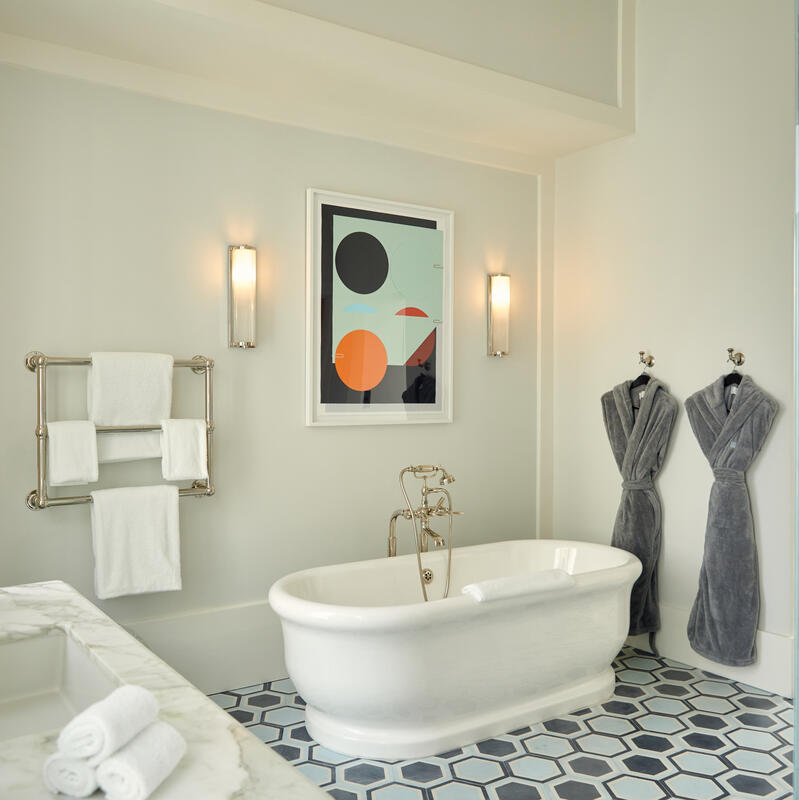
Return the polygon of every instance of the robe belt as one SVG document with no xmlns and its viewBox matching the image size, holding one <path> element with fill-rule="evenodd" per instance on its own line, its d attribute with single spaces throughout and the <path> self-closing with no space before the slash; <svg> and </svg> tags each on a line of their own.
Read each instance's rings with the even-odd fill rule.
<svg viewBox="0 0 799 800">
<path fill-rule="evenodd" d="M 653 482 L 651 478 L 644 478 L 636 480 L 622 480 L 622 488 L 628 490 L 643 490 L 641 491 L 652 490 L 654 487 Z"/>
<path fill-rule="evenodd" d="M 715 467 L 713 470 L 715 480 L 719 482 L 730 483 L 736 483 L 745 484 L 745 475 L 744 471 L 721 467 Z"/>
</svg>

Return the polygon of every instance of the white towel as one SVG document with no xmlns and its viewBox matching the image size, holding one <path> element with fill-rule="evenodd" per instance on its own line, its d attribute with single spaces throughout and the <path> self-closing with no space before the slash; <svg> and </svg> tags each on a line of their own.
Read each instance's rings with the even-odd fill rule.
<svg viewBox="0 0 799 800">
<path fill-rule="evenodd" d="M 148 726 L 124 747 L 101 764 L 97 772 L 100 787 L 106 794 L 107 800 L 144 800 L 170 775 L 185 753 L 186 743 L 180 733 L 167 723 L 158 721 Z"/>
<path fill-rule="evenodd" d="M 157 719 L 158 704 L 154 696 L 141 686 L 126 685 L 115 690 L 102 700 L 90 706 L 71 720 L 61 732 L 58 738 L 58 747 L 61 754 L 67 758 L 76 759 L 87 759 L 91 767 L 97 765 L 128 742 L 146 727 Z"/>
<path fill-rule="evenodd" d="M 97 451 L 99 463 L 110 463 L 148 459 L 161 457 L 161 434 L 158 430 L 150 432 L 106 433 L 100 432 L 97 437 Z"/>
<path fill-rule="evenodd" d="M 469 596 L 476 602 L 486 602 L 524 596 L 547 595 L 567 591 L 576 585 L 573 577 L 561 569 L 553 569 L 532 572 L 483 581 L 466 585 L 461 589 L 461 593 Z"/>
<path fill-rule="evenodd" d="M 124 595 L 181 589 L 179 538 L 178 488 L 173 485 L 156 485 L 152 486 L 116 488 L 92 492 L 91 518 L 95 567 L 95 592 L 98 598 L 103 599 Z"/>
<path fill-rule="evenodd" d="M 98 787 L 95 767 L 89 765 L 85 759 L 70 758 L 57 751 L 45 761 L 43 769 L 43 780 L 49 791 L 79 798 L 87 797 L 95 792 Z"/>
<path fill-rule="evenodd" d="M 48 423 L 47 452 L 48 483 L 53 486 L 61 486 L 91 483 L 98 481 L 98 466 L 97 437 L 94 422 L 82 420 L 64 421 Z"/>
<path fill-rule="evenodd" d="M 92 363 L 89 373 L 87 389 L 89 418 L 97 425 L 117 426 L 132 425 L 159 425 L 161 419 L 171 417 L 173 357 L 167 354 L 123 352 L 119 353 L 91 353 Z"/>
<path fill-rule="evenodd" d="M 162 474 L 165 480 L 183 480 L 208 479 L 207 462 L 207 425 L 204 419 L 166 419 L 161 421 Z"/>
</svg>

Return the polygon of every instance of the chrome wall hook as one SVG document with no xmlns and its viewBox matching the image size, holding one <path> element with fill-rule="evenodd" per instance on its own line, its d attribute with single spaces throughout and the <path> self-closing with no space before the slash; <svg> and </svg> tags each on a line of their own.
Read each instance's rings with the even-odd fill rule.
<svg viewBox="0 0 799 800">
<path fill-rule="evenodd" d="M 736 367 L 742 366 L 745 361 L 745 357 L 743 353 L 739 352 L 734 352 L 734 348 L 731 347 L 727 348 L 728 356 L 727 361 L 732 363 Z"/>
<path fill-rule="evenodd" d="M 650 368 L 654 366 L 655 360 L 654 356 L 644 351 L 639 351 L 639 364 L 644 364 L 644 369 Z"/>
</svg>

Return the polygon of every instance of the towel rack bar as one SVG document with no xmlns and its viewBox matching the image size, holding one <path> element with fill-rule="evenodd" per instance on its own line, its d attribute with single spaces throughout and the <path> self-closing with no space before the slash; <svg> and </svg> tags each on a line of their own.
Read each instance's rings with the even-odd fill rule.
<svg viewBox="0 0 799 800">
<path fill-rule="evenodd" d="M 26 499 L 26 503 L 30 509 L 40 509 L 55 506 L 62 506 L 93 503 L 90 495 L 78 496 L 68 496 L 55 498 L 46 496 L 42 501 L 35 490 L 30 493 Z M 193 496 L 197 497 L 204 496 L 209 496 L 215 493 L 213 489 L 202 485 L 197 487 L 179 489 L 179 497 Z"/>
<path fill-rule="evenodd" d="M 91 366 L 92 362 L 91 357 L 59 357 L 47 356 L 37 352 L 33 352 L 26 355 L 26 367 L 31 371 L 35 371 L 37 365 L 48 366 Z M 212 359 L 201 357 L 197 357 L 193 359 L 174 360 L 173 366 L 181 368 L 187 367 L 197 370 L 201 370 L 213 368 L 214 364 Z"/>
<path fill-rule="evenodd" d="M 37 487 L 26 496 L 26 506 L 32 510 L 43 509 L 47 507 L 91 503 L 91 495 L 52 498 L 47 496 L 47 483 L 46 479 L 47 457 L 46 375 L 48 366 L 91 366 L 93 360 L 89 357 L 53 357 L 34 350 L 25 356 L 25 367 L 37 375 L 37 422 L 35 433 L 37 440 Z M 206 426 L 206 451 L 207 482 L 195 481 L 191 488 L 179 488 L 179 496 L 212 496 L 215 492 L 213 485 L 212 441 L 214 429 L 213 414 L 213 394 L 212 381 L 214 360 L 198 354 L 191 359 L 174 360 L 173 366 L 191 368 L 194 373 L 204 375 L 204 415 Z M 96 426 L 97 433 L 161 431 L 161 425 L 131 425 L 127 426 Z"/>
</svg>

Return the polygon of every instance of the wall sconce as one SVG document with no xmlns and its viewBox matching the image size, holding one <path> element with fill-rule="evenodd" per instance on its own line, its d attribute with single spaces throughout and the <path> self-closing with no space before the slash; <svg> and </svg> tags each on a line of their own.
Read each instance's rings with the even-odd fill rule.
<svg viewBox="0 0 799 800">
<path fill-rule="evenodd" d="M 256 251 L 254 247 L 246 245 L 229 246 L 229 268 L 228 285 L 229 303 L 228 328 L 229 348 L 254 348 L 256 343 L 255 326 L 256 302 Z"/>
<path fill-rule="evenodd" d="M 509 320 L 510 298 L 510 275 L 500 273 L 500 274 L 488 274 L 488 355 L 498 357 L 507 356 L 509 352 Z"/>
</svg>

